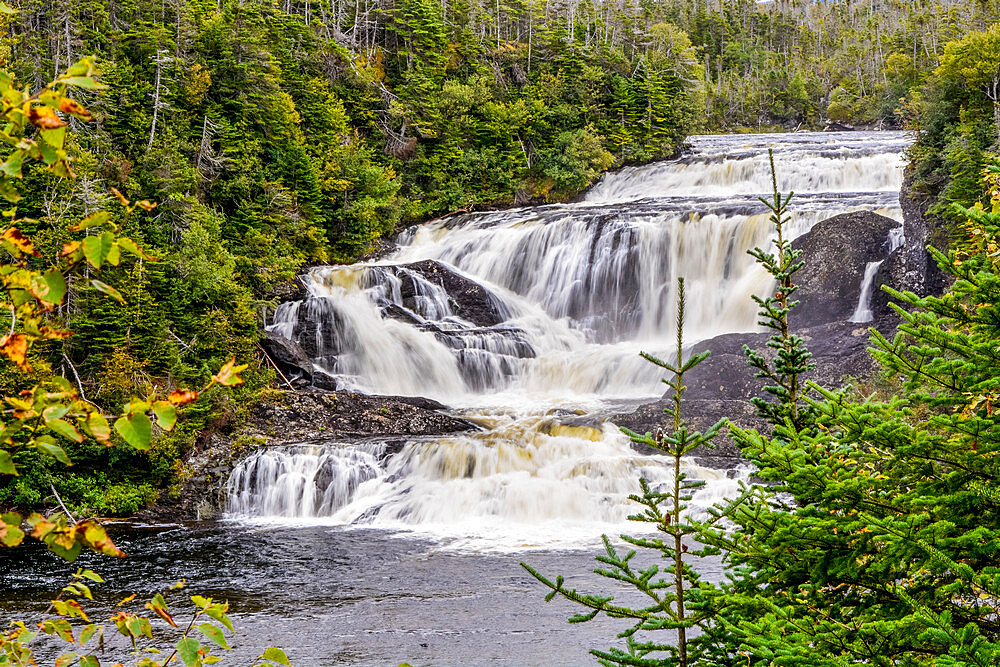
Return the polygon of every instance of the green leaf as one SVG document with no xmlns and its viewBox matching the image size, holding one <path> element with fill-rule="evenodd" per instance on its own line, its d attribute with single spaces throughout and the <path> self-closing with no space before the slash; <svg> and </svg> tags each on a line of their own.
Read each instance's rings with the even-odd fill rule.
<svg viewBox="0 0 1000 667">
<path fill-rule="evenodd" d="M 61 655 L 57 657 L 54 663 L 54 667 L 67 667 L 77 661 L 79 656 L 75 653 L 67 653 Z"/>
<path fill-rule="evenodd" d="M 131 445 L 136 449 L 142 451 L 148 450 L 150 446 L 152 427 L 151 419 L 144 413 L 138 413 L 128 418 L 122 417 L 115 421 L 114 426 L 116 431 Z"/>
<path fill-rule="evenodd" d="M 152 406 L 153 411 L 157 419 L 157 424 L 163 429 L 168 431 L 172 429 L 176 422 L 176 409 L 172 404 L 167 401 L 155 401 Z"/>
<path fill-rule="evenodd" d="M 85 218 L 80 222 L 69 228 L 72 231 L 81 231 L 106 223 L 110 218 L 110 214 L 105 211 L 100 211 Z"/>
<path fill-rule="evenodd" d="M 20 526 L 22 522 L 22 518 L 19 514 L 12 512 L 2 514 L 2 523 L 0 523 L 0 543 L 7 547 L 13 547 L 19 545 L 23 540 L 25 535 Z"/>
<path fill-rule="evenodd" d="M 62 545 L 50 538 L 45 540 L 47 547 L 58 556 L 69 562 L 73 563 L 82 551 L 82 544 L 79 542 L 75 542 L 68 548 Z"/>
<path fill-rule="evenodd" d="M 74 576 L 87 579 L 92 581 L 96 583 L 105 583 L 102 577 L 96 573 L 90 570 L 79 570 Z"/>
<path fill-rule="evenodd" d="M 51 430 L 63 437 L 78 443 L 82 442 L 84 438 L 79 432 L 76 427 L 62 419 L 54 419 L 47 422 L 46 426 Z"/>
<path fill-rule="evenodd" d="M 247 368 L 247 364 L 240 365 L 236 365 L 234 358 L 223 366 L 217 374 L 213 376 L 213 380 L 219 384 L 225 386 L 235 386 L 243 383 L 240 373 Z"/>
<path fill-rule="evenodd" d="M 120 292 L 115 288 L 99 280 L 93 279 L 92 278 L 91 283 L 97 290 L 110 296 L 120 303 L 124 303 L 124 299 Z"/>
<path fill-rule="evenodd" d="M 43 154 L 46 153 L 45 147 L 47 145 L 56 151 L 53 152 L 53 161 L 58 160 L 60 156 L 65 157 L 63 150 L 67 133 L 67 126 L 64 125 L 58 128 L 42 130 L 39 133 L 44 140 L 45 144 L 40 144 Z M 45 162 L 49 163 L 50 161 L 47 157 Z"/>
<path fill-rule="evenodd" d="M 210 640 L 221 648 L 229 650 L 231 647 L 229 646 L 221 629 L 213 624 L 206 622 L 198 625 L 196 628 Z"/>
<path fill-rule="evenodd" d="M 118 243 L 113 243 L 110 248 L 106 261 L 109 264 L 113 266 L 118 266 L 120 262 L 121 254 L 120 249 Z"/>
<path fill-rule="evenodd" d="M 114 242 L 114 237 L 110 232 L 106 231 L 99 235 L 89 236 L 83 239 L 82 244 L 84 254 L 88 261 L 96 268 L 100 268 L 107 258 Z"/>
<path fill-rule="evenodd" d="M 67 288 L 65 280 L 61 272 L 57 270 L 52 270 L 34 278 L 32 282 L 32 293 L 41 301 L 46 304 L 53 305 L 57 305 L 63 301 Z"/>
<path fill-rule="evenodd" d="M 176 646 L 178 654 L 186 666 L 193 667 L 201 663 L 200 654 L 199 655 L 200 643 L 196 640 L 189 637 L 184 637 L 177 642 Z"/>
<path fill-rule="evenodd" d="M 42 415 L 43 419 L 47 422 L 63 418 L 69 411 L 71 407 L 66 404 L 54 404 L 44 409 Z"/>
<path fill-rule="evenodd" d="M 79 663 L 80 667 L 101 667 L 97 657 L 93 655 L 87 655 L 81 657 Z"/>
<path fill-rule="evenodd" d="M 6 450 L 0 449 L 0 474 L 17 475 L 16 469 L 11 456 Z"/>
<path fill-rule="evenodd" d="M 14 178 L 22 178 L 22 167 L 25 155 L 24 150 L 18 150 L 11 155 L 6 162 L 0 164 L 0 170 L 5 175 Z"/>
<path fill-rule="evenodd" d="M 21 195 L 20 195 L 10 182 L 4 179 L 0 179 L 0 197 L 2 197 L 9 202 L 16 203 L 22 199 Z"/>
<path fill-rule="evenodd" d="M 235 632 L 232 624 L 225 612 L 229 608 L 227 603 L 222 604 L 216 603 L 205 608 L 205 613 L 207 615 L 220 623 L 230 630 L 230 632 Z"/>
<path fill-rule="evenodd" d="M 89 432 L 96 440 L 104 442 L 110 438 L 110 426 L 106 418 L 95 412 L 93 412 L 88 415 L 86 422 L 86 428 Z"/>
<path fill-rule="evenodd" d="M 137 637 L 143 635 L 152 640 L 152 632 L 151 625 L 148 619 L 137 616 L 131 616 L 127 622 L 127 627 L 132 636 Z"/>
<path fill-rule="evenodd" d="M 59 83 L 75 86 L 90 90 L 103 90 L 107 88 L 107 86 L 98 82 L 92 77 L 69 76 L 60 78 Z"/>
<path fill-rule="evenodd" d="M 66 642 L 75 643 L 72 632 L 72 628 L 69 622 L 64 619 L 58 618 L 45 621 L 41 631 L 49 635 L 56 634 Z"/>
<path fill-rule="evenodd" d="M 39 442 L 36 443 L 36 448 L 40 451 L 54 458 L 60 462 L 68 466 L 72 464 L 64 449 L 59 445 L 46 442 Z"/>
<path fill-rule="evenodd" d="M 152 260 L 153 257 L 144 252 L 133 240 L 127 237 L 120 237 L 117 242 L 120 248 L 140 258 Z"/>
<path fill-rule="evenodd" d="M 13 15 L 18 13 L 17 10 L 6 3 L 0 1 L 0 12 L 5 13 L 3 14 Z"/>
<path fill-rule="evenodd" d="M 79 640 L 79 645 L 82 646 L 95 636 L 101 628 L 95 624 L 88 624 L 81 632 Z"/>
<path fill-rule="evenodd" d="M 275 663 L 291 667 L 291 664 L 285 653 L 282 649 L 275 647 L 269 647 L 264 652 L 262 657 Z"/>
</svg>

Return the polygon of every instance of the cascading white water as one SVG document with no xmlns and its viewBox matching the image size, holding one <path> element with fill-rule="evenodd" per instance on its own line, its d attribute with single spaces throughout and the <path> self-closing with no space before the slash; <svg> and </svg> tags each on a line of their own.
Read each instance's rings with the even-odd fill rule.
<svg viewBox="0 0 1000 667">
<path fill-rule="evenodd" d="M 875 276 L 885 260 L 881 259 L 867 264 L 864 273 L 860 290 L 858 303 L 850 321 L 858 323 L 864 323 L 872 321 L 874 316 L 871 306 L 872 293 Z M 888 241 L 888 252 L 890 253 L 901 247 L 905 241 L 904 234 L 904 228 L 901 226 L 890 231 Z"/>
<path fill-rule="evenodd" d="M 600 181 L 588 194 L 587 200 L 594 202 L 626 202 L 652 197 L 676 196 L 725 197 L 737 193 L 764 194 L 773 190 L 767 150 L 773 148 L 780 189 L 800 193 L 828 193 L 899 192 L 905 160 L 903 153 L 910 142 L 904 133 L 883 133 L 839 132 L 820 134 L 811 133 L 732 136 L 724 135 L 693 138 L 694 151 L 680 160 L 623 170 Z"/>
<path fill-rule="evenodd" d="M 645 477 L 655 488 L 673 481 L 666 457 L 641 455 L 630 448 L 626 436 L 611 427 L 567 426 L 548 416 L 505 419 L 488 432 L 409 442 L 398 451 L 387 455 L 383 444 L 304 446 L 284 450 L 268 449 L 256 453 L 238 466 L 228 481 L 231 515 L 247 520 L 353 525 L 399 530 L 416 530 L 458 538 L 481 547 L 507 548 L 538 544 L 569 546 L 602 530 L 613 530 L 631 510 L 627 496 L 636 491 L 638 477 Z M 735 489 L 738 482 L 725 474 L 687 462 L 684 470 L 689 476 L 712 480 L 712 493 L 699 495 L 698 504 L 705 507 Z"/>
<path fill-rule="evenodd" d="M 773 145 L 780 189 L 795 189 L 789 235 L 805 234 L 816 222 L 852 210 L 872 210 L 901 219 L 897 199 L 907 138 L 901 133 L 802 134 L 692 137 L 692 151 L 681 159 L 605 175 L 581 203 L 452 216 L 405 232 L 395 253 L 374 263 L 314 269 L 304 278 L 312 298 L 279 306 L 270 329 L 298 342 L 341 387 L 384 394 L 429 396 L 488 417 L 492 427 L 484 433 L 410 442 L 393 452 L 347 445 L 264 451 L 241 463 L 230 480 L 230 508 L 234 516 L 369 525 L 483 539 L 492 544 L 565 543 L 622 521 L 639 474 L 661 484 L 670 478 L 665 459 L 637 455 L 618 431 L 560 426 L 544 413 L 559 406 L 599 411 L 606 401 L 654 396 L 661 391 L 658 370 L 638 357 L 639 350 L 662 353 L 669 349 L 676 305 L 675 278 L 685 276 L 688 303 L 687 342 L 757 327 L 752 295 L 769 292 L 773 284 L 745 252 L 772 243 L 768 213 L 757 197 L 772 190 L 766 148 Z M 697 502 L 726 490 L 725 475 L 691 465 L 690 475 L 716 478 Z M 859 294 L 859 309 L 869 298 Z"/>
</svg>

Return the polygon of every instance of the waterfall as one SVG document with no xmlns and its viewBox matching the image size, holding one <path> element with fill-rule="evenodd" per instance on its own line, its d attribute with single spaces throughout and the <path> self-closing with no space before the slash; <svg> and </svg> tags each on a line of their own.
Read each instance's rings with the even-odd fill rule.
<svg viewBox="0 0 1000 667">
<path fill-rule="evenodd" d="M 814 133 L 695 137 L 690 141 L 694 148 L 680 160 L 626 169 L 605 177 L 588 193 L 587 200 L 593 202 L 627 202 L 651 197 L 676 196 L 725 197 L 737 193 L 764 194 L 771 192 L 772 186 L 767 149 L 772 148 L 782 191 L 821 193 L 899 192 L 905 163 L 904 152 L 910 141 L 904 133 L 839 132 L 818 135 Z"/>
<path fill-rule="evenodd" d="M 774 284 L 746 252 L 773 244 L 769 213 L 757 197 L 771 192 L 767 147 L 773 147 L 781 191 L 795 190 L 787 232 L 794 239 L 820 221 L 845 212 L 868 209 L 901 220 L 898 197 L 907 138 L 902 132 L 692 137 L 690 150 L 679 159 L 606 174 L 580 203 L 448 216 L 400 233 L 395 251 L 374 262 L 311 269 L 303 278 L 310 297 L 279 306 L 268 328 L 299 343 L 320 369 L 332 376 L 341 388 L 373 393 L 435 397 L 491 426 L 483 433 L 396 443 L 340 443 L 262 450 L 239 464 L 229 481 L 230 513 L 244 520 L 306 521 L 420 531 L 512 545 L 530 542 L 564 544 L 621 523 L 640 474 L 658 485 L 671 477 L 666 458 L 637 455 L 618 431 L 564 417 L 570 410 L 605 415 L 610 405 L 659 395 L 661 373 L 637 353 L 666 354 L 673 335 L 677 277 L 685 277 L 688 307 L 685 337 L 689 343 L 726 333 L 758 330 L 756 308 L 750 296 L 768 294 Z M 689 475 L 712 481 L 694 502 L 703 506 L 734 483 L 723 474 L 688 463 Z M 854 320 L 865 319 L 878 262 L 866 269 Z M 889 249 L 902 242 L 902 227 L 890 234 Z"/>
<path fill-rule="evenodd" d="M 583 536 L 593 537 L 595 530 L 614 530 L 631 508 L 627 496 L 637 491 L 637 479 L 642 475 L 657 489 L 673 481 L 668 457 L 640 455 L 631 449 L 627 438 L 613 427 L 566 426 L 546 416 L 511 419 L 486 433 L 408 442 L 394 453 L 388 453 L 384 444 L 301 446 L 284 450 L 264 449 L 238 464 L 228 482 L 230 516 L 249 521 L 358 526 L 427 532 L 494 546 L 535 543 L 571 545 Z M 713 481 L 714 493 L 702 497 L 701 509 L 723 493 L 735 491 L 738 481 L 690 462 L 684 464 L 687 475 Z"/>
<path fill-rule="evenodd" d="M 875 276 L 885 260 L 870 261 L 866 266 L 861 284 L 858 303 L 850 321 L 858 323 L 866 323 L 872 321 L 874 317 L 871 307 L 871 298 Z M 905 243 L 904 229 L 902 225 L 890 231 L 887 243 L 889 255 Z"/>
</svg>

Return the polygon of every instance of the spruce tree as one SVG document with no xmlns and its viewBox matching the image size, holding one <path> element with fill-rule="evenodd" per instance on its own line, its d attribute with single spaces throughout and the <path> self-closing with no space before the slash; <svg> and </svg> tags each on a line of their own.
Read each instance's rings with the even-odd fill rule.
<svg viewBox="0 0 1000 667">
<path fill-rule="evenodd" d="M 892 341 L 872 329 L 873 353 L 903 392 L 883 401 L 807 386 L 818 393 L 793 410 L 791 384 L 784 382 L 776 404 L 769 411 L 773 434 L 733 428 L 732 435 L 768 486 L 756 486 L 752 497 L 731 513 L 738 527 L 725 542 L 732 579 L 723 592 L 724 610 L 712 632 L 735 654 L 745 653 L 742 664 L 795 665 L 996 665 L 1000 657 L 998 610 L 1000 606 L 1000 495 L 997 454 L 1000 449 L 1000 430 L 993 406 L 1000 381 L 996 342 L 1000 333 L 1000 279 L 996 255 L 1000 249 L 1000 205 L 993 208 L 955 209 L 968 219 L 962 241 L 948 255 L 929 249 L 942 271 L 956 279 L 950 290 L 941 297 L 888 291 L 906 307 L 894 305 L 903 320 Z M 794 348 L 792 334 L 778 331 L 778 350 Z M 995 203 L 1000 195 L 993 176 L 989 197 Z M 759 369 L 759 360 L 751 355 L 750 364 Z"/>
<path fill-rule="evenodd" d="M 626 639 L 626 649 L 590 650 L 605 665 L 656 665 L 685 667 L 701 663 L 711 650 L 704 630 L 709 626 L 715 613 L 711 602 L 716 588 L 703 580 L 684 554 L 696 559 L 719 554 L 718 549 L 701 543 L 701 536 L 709 534 L 719 538 L 717 525 L 723 516 L 715 512 L 704 522 L 692 516 L 687 507 L 693 492 L 704 485 L 703 481 L 689 479 L 681 470 L 682 458 L 698 447 L 707 446 L 726 422 L 722 419 L 703 432 L 690 429 L 683 416 L 684 374 L 709 357 L 707 351 L 683 359 L 683 333 L 685 306 L 684 282 L 682 277 L 678 282 L 676 355 L 672 363 L 643 352 L 642 357 L 671 374 L 671 380 L 663 380 L 671 389 L 671 407 L 665 410 L 669 418 L 670 430 L 641 434 L 622 429 L 633 441 L 659 450 L 672 459 L 673 481 L 668 489 L 656 488 L 643 478 L 639 480 L 641 493 L 629 496 L 642 508 L 628 520 L 654 525 L 657 535 L 620 535 L 621 539 L 633 548 L 622 555 L 607 536 L 603 536 L 605 553 L 596 557 L 601 566 L 594 570 L 596 574 L 629 584 L 650 599 L 646 607 L 633 607 L 615 604 L 613 596 L 581 593 L 564 587 L 564 578 L 559 576 L 553 581 L 526 564 L 521 565 L 550 589 L 546 602 L 559 595 L 588 609 L 568 619 L 571 623 L 588 621 L 603 613 L 612 618 L 630 619 L 633 623 L 618 636 Z M 669 565 L 636 566 L 632 561 L 639 551 L 666 561 Z M 639 632 L 672 631 L 675 644 L 658 638 L 648 639 Z"/>
</svg>

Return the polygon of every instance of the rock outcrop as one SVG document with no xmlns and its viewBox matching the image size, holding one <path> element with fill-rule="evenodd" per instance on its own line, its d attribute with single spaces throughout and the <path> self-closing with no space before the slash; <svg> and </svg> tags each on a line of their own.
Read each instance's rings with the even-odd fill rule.
<svg viewBox="0 0 1000 667">
<path fill-rule="evenodd" d="M 792 244 L 803 251 L 804 268 L 795 275 L 800 288 L 795 295 L 802 303 L 789 316 L 795 332 L 802 337 L 816 364 L 808 379 L 829 387 L 841 387 L 849 378 L 864 379 L 877 368 L 869 353 L 869 326 L 889 335 L 898 323 L 880 284 L 925 295 L 943 289 L 943 283 L 925 248 L 929 228 L 922 209 L 907 197 L 908 189 L 904 189 L 902 199 L 904 214 L 904 243 L 889 255 L 889 235 L 900 223 L 870 212 L 848 213 L 821 222 Z M 773 358 L 773 351 L 765 345 L 771 333 L 730 333 L 696 344 L 691 353 L 711 350 L 711 357 L 685 375 L 685 415 L 694 428 L 704 430 L 723 415 L 740 427 L 763 429 L 764 425 L 747 399 L 761 394 L 762 382 L 754 377 L 743 351 L 745 345 Z M 629 413 L 612 416 L 611 422 L 638 432 L 653 432 L 669 423 L 663 409 L 670 407 L 670 393 Z M 884 268 L 875 273 L 871 305 L 873 320 L 864 324 L 849 321 L 857 306 L 862 281 L 867 264 L 882 260 Z M 732 469 L 739 455 L 727 438 L 717 438 L 717 449 L 698 452 L 697 458 L 705 464 Z"/>
<path fill-rule="evenodd" d="M 270 360 L 284 376 L 286 380 L 301 385 L 311 385 L 313 381 L 314 371 L 312 360 L 303 348 L 296 342 L 288 339 L 276 333 L 265 331 L 260 341 L 260 345 Z"/>
<path fill-rule="evenodd" d="M 792 247 L 802 251 L 803 268 L 795 274 L 795 282 L 800 286 L 794 297 L 801 303 L 792 313 L 797 328 L 850 319 L 856 308 L 863 278 L 868 264 L 885 259 L 890 251 L 890 232 L 899 227 L 899 222 L 866 210 L 839 215 L 817 223 L 812 230 L 794 241 Z"/>
<path fill-rule="evenodd" d="M 744 344 L 773 358 L 773 351 L 766 346 L 770 333 L 740 333 L 720 336 L 697 344 L 691 353 L 711 350 L 709 358 L 685 374 L 684 414 L 695 429 L 704 430 L 723 416 L 742 428 L 765 428 L 748 398 L 761 394 L 762 381 L 755 378 L 743 352 Z M 808 379 L 830 388 L 842 386 L 846 380 L 869 377 L 876 367 L 868 352 L 869 336 L 867 325 L 848 322 L 830 322 L 798 330 L 816 365 Z M 644 405 L 632 413 L 612 416 L 611 422 L 638 432 L 654 431 L 667 426 L 670 418 L 662 411 L 671 407 L 672 400 L 669 393 L 656 402 Z M 704 464 L 725 468 L 733 468 L 739 453 L 728 439 L 719 437 L 716 449 L 698 452 L 697 458 Z"/>
<path fill-rule="evenodd" d="M 945 225 L 928 212 L 929 201 L 912 190 L 912 176 L 907 176 L 901 189 L 900 198 L 904 221 L 904 243 L 886 259 L 876 275 L 876 283 L 886 285 L 898 291 L 910 291 L 920 295 L 941 293 L 947 286 L 947 280 L 925 248 L 932 240 L 934 228 Z M 899 318 L 888 305 L 892 298 L 885 292 L 878 289 L 872 293 L 872 309 L 877 319 L 891 318 L 894 323 Z"/>
<path fill-rule="evenodd" d="M 509 319 L 510 313 L 504 304 L 489 290 L 473 280 L 461 275 L 446 265 L 434 260 L 425 260 L 418 262 L 391 267 L 401 280 L 400 291 L 404 307 L 414 310 L 417 287 L 410 273 L 419 275 L 429 282 L 438 285 L 447 293 L 452 313 L 456 316 L 479 327 L 489 327 L 497 325 Z"/>
</svg>

